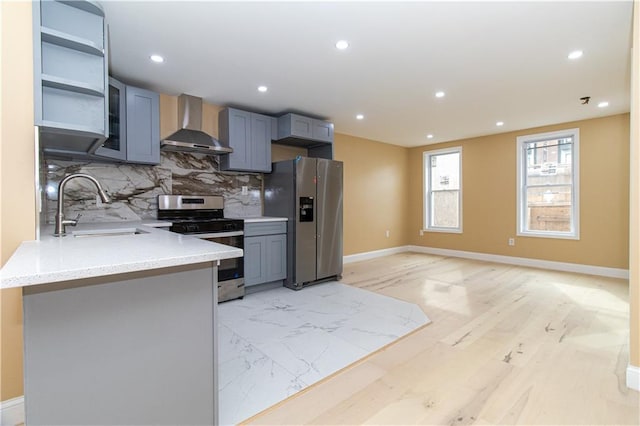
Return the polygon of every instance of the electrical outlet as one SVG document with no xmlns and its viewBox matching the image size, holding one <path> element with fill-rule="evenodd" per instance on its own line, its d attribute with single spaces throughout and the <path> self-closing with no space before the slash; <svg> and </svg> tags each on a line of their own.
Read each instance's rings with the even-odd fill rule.
<svg viewBox="0 0 640 426">
<path fill-rule="evenodd" d="M 385 234 L 387 239 L 388 238 L 390 237 L 390 231 L 388 230 L 386 230 Z"/>
<path fill-rule="evenodd" d="M 422 230 L 419 230 L 419 235 L 422 236 L 424 235 L 424 230 L 420 229 Z"/>
<path fill-rule="evenodd" d="M 248 195 L 248 186 L 242 186 L 241 193 L 243 195 Z"/>
<path fill-rule="evenodd" d="M 513 238 L 509 238 L 508 241 L 508 245 L 511 246 L 515 246 L 515 239 Z"/>
</svg>

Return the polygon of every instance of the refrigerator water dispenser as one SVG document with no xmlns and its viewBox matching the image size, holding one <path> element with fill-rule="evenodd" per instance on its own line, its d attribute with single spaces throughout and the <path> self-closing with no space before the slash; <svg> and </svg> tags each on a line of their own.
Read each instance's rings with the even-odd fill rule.
<svg viewBox="0 0 640 426">
<path fill-rule="evenodd" d="M 300 203 L 299 222 L 313 222 L 314 218 L 313 217 L 313 213 L 314 197 L 300 197 Z"/>
</svg>

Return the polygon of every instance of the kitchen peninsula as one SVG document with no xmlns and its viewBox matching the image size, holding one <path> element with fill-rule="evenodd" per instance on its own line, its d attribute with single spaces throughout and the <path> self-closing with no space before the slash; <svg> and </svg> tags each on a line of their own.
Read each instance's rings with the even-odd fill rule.
<svg viewBox="0 0 640 426">
<path fill-rule="evenodd" d="M 40 240 L 23 242 L 1 271 L 1 288 L 22 287 L 24 306 L 25 411 L 27 424 L 217 424 L 217 350 L 215 337 L 217 306 L 217 265 L 220 260 L 243 256 L 243 250 L 176 234 L 137 223 L 126 222 L 117 224 L 93 224 L 61 238 L 52 237 L 50 230 L 44 231 Z"/>
</svg>

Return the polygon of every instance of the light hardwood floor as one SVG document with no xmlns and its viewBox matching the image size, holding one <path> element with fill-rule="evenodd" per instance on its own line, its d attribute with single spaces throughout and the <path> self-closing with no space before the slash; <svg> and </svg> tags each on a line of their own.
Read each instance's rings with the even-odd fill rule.
<svg viewBox="0 0 640 426">
<path fill-rule="evenodd" d="M 433 323 L 249 420 L 251 424 L 291 425 L 296 424 L 447 424 L 640 424 L 640 394 L 625 387 L 625 372 L 628 362 L 629 316 L 628 281 L 414 253 L 406 253 L 378 259 L 345 265 L 343 282 L 362 288 L 415 303 L 422 307 Z"/>
</svg>

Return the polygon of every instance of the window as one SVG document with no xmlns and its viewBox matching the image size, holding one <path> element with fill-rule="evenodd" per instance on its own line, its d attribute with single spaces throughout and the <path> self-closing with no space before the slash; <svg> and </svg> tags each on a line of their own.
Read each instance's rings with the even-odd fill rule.
<svg viewBox="0 0 640 426">
<path fill-rule="evenodd" d="M 559 238 L 579 239 L 579 129 L 570 129 L 565 131 L 517 137 L 518 209 L 518 235 Z"/>
<path fill-rule="evenodd" d="M 461 161 L 462 147 L 441 150 L 424 152 L 425 202 L 424 230 L 446 232 L 462 232 L 461 213 L 462 209 L 461 168 Z"/>
</svg>

